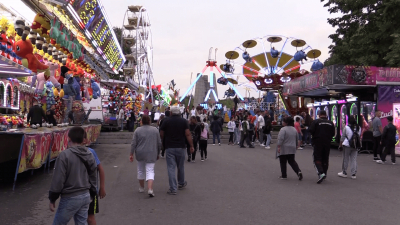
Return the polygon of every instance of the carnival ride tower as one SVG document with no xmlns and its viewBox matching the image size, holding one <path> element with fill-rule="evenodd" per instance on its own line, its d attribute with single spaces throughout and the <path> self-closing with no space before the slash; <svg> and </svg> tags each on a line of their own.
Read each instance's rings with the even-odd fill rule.
<svg viewBox="0 0 400 225">
<path fill-rule="evenodd" d="M 124 65 L 124 75 L 132 79 L 139 84 L 141 90 L 145 91 L 149 88 L 148 95 L 145 97 L 152 102 L 154 102 L 154 97 L 151 90 L 151 86 L 155 84 L 153 73 L 153 49 L 151 25 L 148 13 L 146 8 L 142 6 L 128 6 L 127 12 L 125 12 L 122 38 L 121 42 L 122 44 L 131 47 L 132 53 L 125 57 L 130 61 Z"/>
<path fill-rule="evenodd" d="M 201 72 L 197 76 L 195 80 L 180 99 L 180 102 L 184 101 L 183 100 L 192 89 L 194 86 L 199 80 L 203 75 L 205 71 L 209 68 L 210 71 L 209 76 L 209 82 L 210 86 L 209 91 L 208 89 L 205 99 L 204 97 L 204 102 L 207 102 L 211 94 L 212 94 L 216 102 L 218 102 L 218 98 L 215 89 L 216 87 L 215 80 L 214 76 L 216 75 L 214 72 L 214 68 L 220 73 L 223 78 L 227 79 L 227 78 L 224 72 L 223 73 L 219 67 L 218 67 L 216 59 L 216 53 L 218 49 L 215 49 L 215 57 L 213 60 L 212 55 L 213 48 L 211 47 L 209 51 L 209 57 L 207 62 L 206 60 L 206 65 Z M 243 98 L 237 90 L 229 80 L 228 82 L 227 82 L 230 86 L 235 92 L 240 99 L 244 100 Z"/>
</svg>

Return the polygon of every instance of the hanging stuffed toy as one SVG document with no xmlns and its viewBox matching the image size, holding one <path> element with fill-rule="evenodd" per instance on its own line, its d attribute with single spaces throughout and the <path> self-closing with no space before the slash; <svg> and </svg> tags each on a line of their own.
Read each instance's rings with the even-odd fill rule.
<svg viewBox="0 0 400 225">
<path fill-rule="evenodd" d="M 93 99 L 96 99 L 101 96 L 101 93 L 100 88 L 97 83 L 96 83 L 94 79 L 91 79 L 91 87 L 93 91 Z"/>
<path fill-rule="evenodd" d="M 70 75 L 72 74 L 65 73 L 65 77 L 67 81 L 68 82 L 63 84 L 64 95 L 64 99 L 68 99 L 70 96 L 75 97 L 77 94 L 73 86 L 75 81 L 75 79 Z"/>
<path fill-rule="evenodd" d="M 50 76 L 50 72 L 49 67 L 43 64 L 34 56 L 33 51 L 33 47 L 30 41 L 25 38 L 27 37 L 23 38 L 15 43 L 15 51 L 16 55 L 22 58 L 22 65 L 29 69 L 33 72 L 35 73 L 39 73 L 44 72 L 45 77 L 47 78 L 46 81 Z"/>
<path fill-rule="evenodd" d="M 40 34 L 40 36 L 45 37 L 47 36 L 48 38 L 48 31 L 51 27 L 50 22 L 45 16 L 41 14 L 37 14 L 35 17 L 31 27 L 33 31 Z"/>
</svg>

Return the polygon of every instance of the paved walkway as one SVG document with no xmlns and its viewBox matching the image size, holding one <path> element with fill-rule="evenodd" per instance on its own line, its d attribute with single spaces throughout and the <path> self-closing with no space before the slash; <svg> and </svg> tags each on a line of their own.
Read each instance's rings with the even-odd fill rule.
<svg viewBox="0 0 400 225">
<path fill-rule="evenodd" d="M 400 224 L 399 204 L 400 200 L 400 165 L 379 165 L 373 162 L 371 155 L 359 155 L 358 160 L 358 169 L 357 180 L 340 178 L 336 175 L 341 169 L 341 153 L 332 149 L 328 179 L 319 185 L 315 183 L 317 178 L 311 157 L 311 148 L 300 150 L 296 156 L 299 165 L 304 175 L 304 181 L 299 181 L 293 171 L 288 168 L 288 180 L 278 180 L 280 173 L 279 163 L 275 158 L 275 146 L 269 150 L 259 147 L 252 149 L 241 149 L 236 146 L 209 146 L 209 160 L 205 162 L 186 163 L 185 168 L 188 185 L 186 189 L 178 192 L 176 196 L 167 196 L 168 184 L 165 159 L 160 159 L 156 165 L 155 190 L 156 198 L 150 198 L 145 194 L 138 193 L 138 184 L 136 178 L 136 163 L 128 163 L 129 145 L 99 145 L 95 147 L 106 172 L 106 185 L 107 197 L 100 201 L 100 212 L 96 217 L 99 225 L 140 224 L 207 224 L 322 224 Z M 54 214 L 48 210 L 47 194 L 52 175 L 43 173 L 41 169 L 33 175 L 23 173 L 17 185 L 17 189 L 13 194 L 10 184 L 0 186 L 0 217 L 3 224 L 51 224 Z"/>
</svg>

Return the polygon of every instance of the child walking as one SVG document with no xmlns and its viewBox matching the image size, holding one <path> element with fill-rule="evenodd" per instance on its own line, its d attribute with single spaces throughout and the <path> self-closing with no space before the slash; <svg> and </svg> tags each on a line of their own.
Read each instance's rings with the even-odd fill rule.
<svg viewBox="0 0 400 225">
<path fill-rule="evenodd" d="M 201 156 L 201 161 L 204 162 L 204 160 L 207 160 L 207 144 L 209 137 L 209 133 L 207 129 L 205 127 L 204 123 L 201 123 L 200 127 L 201 129 L 201 131 L 199 145 Z"/>
<path fill-rule="evenodd" d="M 227 125 L 229 134 L 230 135 L 229 138 L 229 144 L 227 145 L 232 145 L 236 144 L 234 142 L 234 133 L 236 126 L 234 117 L 232 116 L 230 121 L 229 121 Z"/>
</svg>

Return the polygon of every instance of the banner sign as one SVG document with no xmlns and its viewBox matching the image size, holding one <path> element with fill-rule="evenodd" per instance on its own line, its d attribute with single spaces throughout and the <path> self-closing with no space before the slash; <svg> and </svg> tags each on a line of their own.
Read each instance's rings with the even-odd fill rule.
<svg viewBox="0 0 400 225">
<path fill-rule="evenodd" d="M 24 133 L 25 137 L 22 150 L 18 172 L 19 173 L 32 169 L 36 169 L 41 167 L 44 164 L 48 162 L 49 154 L 50 150 L 50 160 L 57 158 L 59 154 L 63 151 L 67 149 L 68 143 L 68 134 L 70 127 L 66 128 L 54 128 L 50 129 L 44 128 L 44 131 L 38 133 L 37 130 L 29 130 L 32 132 Z M 101 125 L 90 125 L 86 126 L 82 126 L 87 134 L 87 138 L 83 145 L 89 145 L 97 140 L 101 130 Z"/>
<path fill-rule="evenodd" d="M 388 124 L 387 117 L 389 116 L 393 116 L 394 120 L 393 119 L 393 123 L 396 127 L 398 131 L 399 134 L 400 132 L 400 86 L 378 86 L 378 110 L 382 111 L 381 121 L 382 123 L 383 128 L 384 127 Z M 396 146 L 396 154 L 400 154 L 400 148 L 399 141 Z"/>
<path fill-rule="evenodd" d="M 23 145 L 18 173 L 20 173 L 30 169 L 40 168 L 43 164 L 47 163 L 49 152 L 50 146 L 52 139 L 52 133 L 44 133 L 40 134 L 25 134 L 24 144 Z"/>
<path fill-rule="evenodd" d="M 303 92 L 308 91 L 332 84 L 332 75 L 328 73 L 328 71 L 325 67 L 324 69 L 317 71 L 316 71 L 312 73 L 295 79 L 289 82 L 284 84 L 283 91 L 284 96 L 292 95 Z"/>
</svg>

